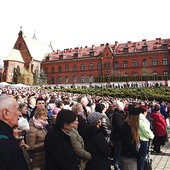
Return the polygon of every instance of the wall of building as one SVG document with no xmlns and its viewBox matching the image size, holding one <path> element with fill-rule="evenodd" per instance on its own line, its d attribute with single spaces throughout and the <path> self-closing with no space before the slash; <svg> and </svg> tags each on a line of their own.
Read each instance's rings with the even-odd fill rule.
<svg viewBox="0 0 170 170">
<path fill-rule="evenodd" d="M 130 43 L 126 46 L 132 51 L 125 53 L 123 51 L 123 45 L 121 44 L 112 45 L 106 44 L 102 52 L 96 56 L 89 56 L 85 58 L 73 58 L 69 60 L 63 59 L 59 59 L 54 57 L 50 59 L 50 57 L 42 62 L 42 68 L 49 71 L 47 73 L 48 83 L 53 84 L 70 84 L 74 83 L 72 77 L 77 76 L 77 83 L 81 83 L 81 77 L 85 75 L 85 79 L 84 83 L 89 83 L 88 78 L 89 76 L 93 76 L 93 78 L 98 77 L 107 77 L 109 82 L 110 76 L 133 76 L 136 74 L 137 76 L 158 74 L 156 75 L 164 75 L 165 72 L 170 73 L 170 67 L 169 42 L 166 50 L 163 50 L 159 38 L 159 45 L 159 49 L 155 50 L 150 50 L 153 48 L 153 44 L 158 44 L 158 43 L 154 43 L 158 40 L 149 41 L 148 44 L 148 51 L 142 51 L 142 44 L 147 42 L 147 41 L 141 42 L 136 45 L 140 45 L 140 49 L 133 51 Z M 77 66 L 77 70 L 75 73 L 72 69 L 75 64 Z M 157 65 L 153 66 L 153 59 L 157 59 Z M 148 66 L 143 66 L 143 60 L 146 60 Z M 128 61 L 128 67 L 124 67 L 124 61 Z M 83 63 L 85 66 L 85 70 L 81 71 L 81 66 Z M 93 70 L 89 70 L 89 64 L 93 64 Z M 67 64 L 69 67 L 69 72 L 64 71 Z M 167 62 L 165 65 L 163 62 L 163 58 L 167 58 Z M 116 61 L 119 63 L 119 67 L 117 69 L 115 66 Z M 101 63 L 101 68 L 99 71 L 97 68 L 99 63 Z M 133 61 L 137 61 L 137 66 L 133 66 Z M 65 81 L 66 77 L 69 77 L 69 83 Z M 51 72 L 52 67 L 54 67 L 56 71 Z M 58 71 L 58 67 L 62 68 L 61 72 Z M 58 78 L 61 77 L 62 81 L 58 82 Z M 96 47 L 95 50 L 97 51 L 99 47 Z"/>
<path fill-rule="evenodd" d="M 5 60 L 4 65 L 3 80 L 1 81 L 9 82 L 13 82 L 13 77 L 14 67 L 15 69 L 18 65 L 20 68 L 20 69 L 24 69 L 24 63 L 22 63 L 15 61 L 8 61 L 10 60 L 6 61 Z"/>
</svg>

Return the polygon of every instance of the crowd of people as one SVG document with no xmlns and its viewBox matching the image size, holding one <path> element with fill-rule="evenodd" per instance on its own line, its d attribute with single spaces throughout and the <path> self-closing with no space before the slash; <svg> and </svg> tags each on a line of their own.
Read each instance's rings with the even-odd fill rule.
<svg viewBox="0 0 170 170">
<path fill-rule="evenodd" d="M 169 126 L 169 118 L 170 104 L 163 101 L 144 101 L 137 99 L 133 99 L 127 98 L 123 99 L 119 98 L 113 98 L 109 96 L 91 96 L 87 94 L 82 94 L 62 92 L 57 92 L 51 89 L 34 87 L 15 89 L 9 87 L 0 89 L 0 169 L 3 170 L 96 170 L 111 170 L 111 164 L 117 170 L 144 170 L 145 162 L 150 142 L 153 147 L 153 153 L 161 154 L 161 149 L 167 140 L 167 126 Z"/>
</svg>

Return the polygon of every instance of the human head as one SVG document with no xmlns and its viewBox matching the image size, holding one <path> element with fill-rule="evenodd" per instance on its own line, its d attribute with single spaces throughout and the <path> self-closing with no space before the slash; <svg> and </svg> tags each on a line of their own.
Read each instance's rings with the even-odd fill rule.
<svg viewBox="0 0 170 170">
<path fill-rule="evenodd" d="M 83 95 L 79 97 L 78 102 L 81 103 L 83 107 L 86 107 L 89 102 L 87 96 L 85 95 Z"/>
<path fill-rule="evenodd" d="M 34 96 L 29 96 L 28 99 L 28 105 L 33 106 L 31 107 L 35 107 L 36 103 L 36 100 Z"/>
<path fill-rule="evenodd" d="M 36 101 L 36 107 L 39 108 L 45 108 L 45 100 L 42 98 L 37 98 Z"/>
<path fill-rule="evenodd" d="M 160 111 L 160 105 L 159 104 L 155 104 L 154 109 L 153 107 L 153 111 L 158 112 Z"/>
<path fill-rule="evenodd" d="M 2 95 L 1 97 L 0 95 L 0 120 L 4 121 L 6 123 L 12 128 L 16 127 L 17 125 L 18 127 L 18 121 L 20 113 L 18 109 L 18 105 L 17 101 L 13 98 L 10 97 L 6 95 Z"/>
<path fill-rule="evenodd" d="M 117 102 L 116 100 L 115 107 L 117 109 L 123 111 L 125 107 L 124 103 L 119 100 Z"/>
<path fill-rule="evenodd" d="M 73 104 L 72 109 L 73 112 L 77 114 L 79 113 L 83 113 L 84 111 L 84 110 L 81 103 L 75 103 L 77 104 Z"/>
<path fill-rule="evenodd" d="M 63 101 L 59 101 L 57 102 L 56 103 L 56 107 L 63 109 L 64 107 L 64 102 Z"/>
<path fill-rule="evenodd" d="M 129 112 L 128 119 L 128 123 L 131 128 L 132 133 L 133 137 L 133 142 L 134 140 L 137 144 L 139 141 L 139 136 L 138 132 L 139 128 L 139 115 L 141 112 L 141 108 L 138 107 L 138 106 L 131 104 L 128 106 L 128 114 Z"/>
<path fill-rule="evenodd" d="M 101 113 L 104 111 L 105 107 L 105 105 L 101 103 L 97 103 L 95 107 L 95 111 Z"/>
<path fill-rule="evenodd" d="M 17 102 L 19 103 L 23 103 L 24 102 L 24 98 L 20 95 L 17 95 L 14 97 Z"/>
<path fill-rule="evenodd" d="M 56 119 L 55 126 L 54 124 L 55 128 L 56 128 L 60 130 L 65 130 L 63 131 L 70 132 L 74 127 L 75 129 L 75 124 L 78 124 L 78 122 L 76 114 L 70 110 L 64 109 L 63 109 L 60 111 L 59 112 Z"/>
<path fill-rule="evenodd" d="M 24 103 L 19 103 L 19 111 L 20 111 L 22 115 L 26 115 L 27 113 L 27 105 Z"/>
<path fill-rule="evenodd" d="M 45 121 L 49 118 L 47 116 L 48 112 L 47 109 L 43 108 L 37 108 L 35 111 L 34 117 L 37 119 L 41 119 L 41 120 Z"/>
<path fill-rule="evenodd" d="M 100 124 L 102 117 L 101 113 L 97 112 L 94 112 L 88 115 L 90 116 L 87 117 L 88 125 L 91 126 L 97 126 L 99 122 Z"/>
</svg>

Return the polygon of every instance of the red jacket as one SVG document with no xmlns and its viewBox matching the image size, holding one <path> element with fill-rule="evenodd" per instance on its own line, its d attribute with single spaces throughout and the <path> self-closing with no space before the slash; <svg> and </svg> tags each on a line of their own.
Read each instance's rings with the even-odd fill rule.
<svg viewBox="0 0 170 170">
<path fill-rule="evenodd" d="M 166 132 L 166 128 L 167 124 L 166 126 L 166 121 L 161 113 L 157 112 L 155 112 L 151 114 L 151 118 L 154 120 L 152 120 L 153 124 L 153 131 L 155 136 L 165 136 Z"/>
</svg>

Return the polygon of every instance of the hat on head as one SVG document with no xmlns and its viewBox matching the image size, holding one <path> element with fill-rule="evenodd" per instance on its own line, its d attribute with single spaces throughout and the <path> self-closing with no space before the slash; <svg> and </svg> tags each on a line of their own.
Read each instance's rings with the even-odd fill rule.
<svg viewBox="0 0 170 170">
<path fill-rule="evenodd" d="M 142 109 L 136 106 L 132 106 L 134 105 L 128 107 L 130 108 L 128 110 L 130 115 L 140 115 L 138 114 L 142 113 Z"/>
<path fill-rule="evenodd" d="M 101 113 L 97 112 L 96 112 L 89 114 L 89 116 L 87 118 L 87 119 L 89 126 L 96 126 L 98 121 L 102 118 L 102 117 Z"/>
</svg>

